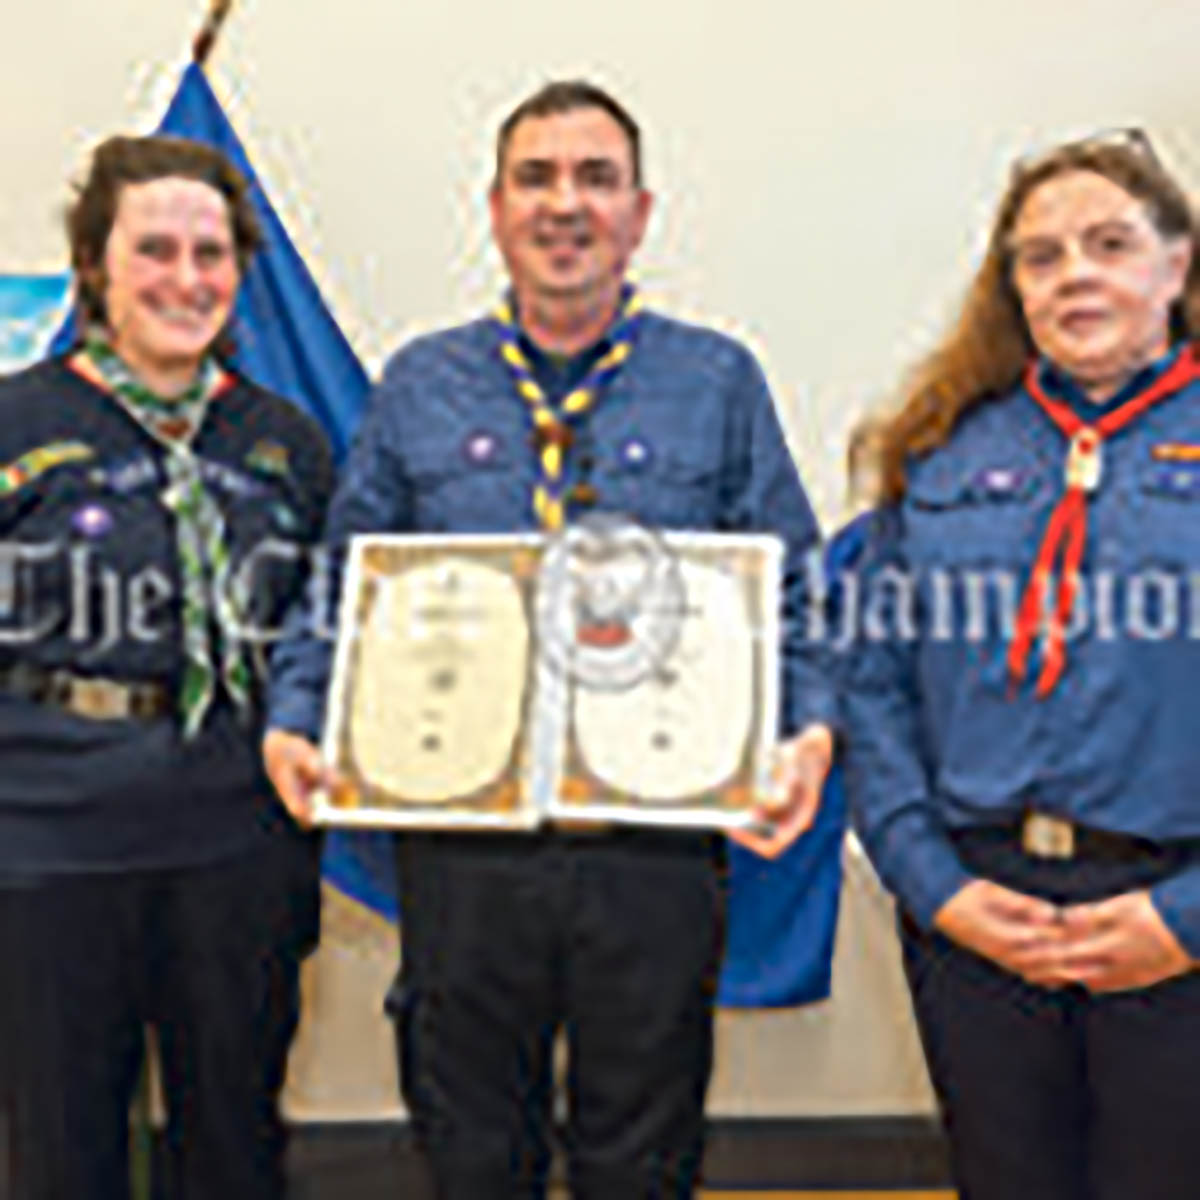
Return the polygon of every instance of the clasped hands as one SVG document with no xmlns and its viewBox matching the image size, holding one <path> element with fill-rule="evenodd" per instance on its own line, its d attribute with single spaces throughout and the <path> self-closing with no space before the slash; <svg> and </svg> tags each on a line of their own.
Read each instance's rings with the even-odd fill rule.
<svg viewBox="0 0 1200 1200">
<path fill-rule="evenodd" d="M 1125 893 L 1101 901 L 1060 906 L 981 878 L 966 884 L 939 909 L 934 920 L 935 928 L 957 943 L 989 959 L 1035 985 L 1053 989 L 1077 984 L 1096 994 L 1148 987 L 1191 970 L 1195 964 L 1164 922 L 1146 889 Z"/>
</svg>

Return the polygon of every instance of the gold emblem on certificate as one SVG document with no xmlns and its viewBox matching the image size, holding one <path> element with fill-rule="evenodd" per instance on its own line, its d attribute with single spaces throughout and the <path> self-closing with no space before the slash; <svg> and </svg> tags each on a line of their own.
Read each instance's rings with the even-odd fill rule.
<svg viewBox="0 0 1200 1200">
<path fill-rule="evenodd" d="M 726 827 L 749 821 L 756 797 L 766 790 L 776 725 L 780 543 L 765 536 L 658 533 L 627 522 L 597 517 L 554 536 L 443 537 L 384 535 L 356 538 L 350 550 L 323 749 L 341 784 L 318 802 L 317 819 L 331 824 L 439 828 L 531 828 L 544 819 Z"/>
</svg>

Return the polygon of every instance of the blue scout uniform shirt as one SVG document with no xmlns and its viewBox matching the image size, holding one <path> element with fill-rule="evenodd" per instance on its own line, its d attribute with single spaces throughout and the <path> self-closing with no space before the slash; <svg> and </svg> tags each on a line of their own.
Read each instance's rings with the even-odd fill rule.
<svg viewBox="0 0 1200 1200">
<path fill-rule="evenodd" d="M 159 683 L 175 698 L 183 666 L 179 576 L 173 517 L 158 497 L 166 484 L 162 448 L 111 397 L 56 358 L 0 382 L 0 669 L 20 664 L 122 681 Z M 259 752 L 261 712 L 240 716 L 226 700 L 216 702 L 197 738 L 183 742 L 174 717 L 95 720 L 6 691 L 0 684 L 0 873 L 169 867 L 216 860 L 249 848 L 282 814 L 262 771 Z M 241 380 L 213 399 L 193 446 L 206 484 L 222 510 L 234 569 L 247 569 L 250 631 L 269 639 L 304 579 L 308 545 L 315 541 L 332 484 L 332 461 L 320 427 L 284 400 Z"/>
<path fill-rule="evenodd" d="M 1200 386 L 1193 385 L 1158 404 L 1103 444 L 1103 480 L 1089 501 L 1080 599 L 1068 632 L 1066 669 L 1055 690 L 1040 700 L 1033 693 L 1039 661 L 1036 651 L 1025 681 L 1015 689 L 1008 678 L 1006 656 L 1015 612 L 1052 510 L 1063 492 L 1067 441 L 1022 387 L 965 415 L 946 445 L 912 465 L 904 502 L 877 514 L 856 577 L 857 636 L 841 655 L 848 791 L 863 841 L 886 884 L 923 924 L 969 879 L 944 831 L 1011 820 L 1030 807 L 1098 829 L 1160 840 L 1200 837 L 1200 418 Z M 1154 889 L 1153 899 L 1170 928 L 1193 956 L 1200 956 L 1200 870 L 1188 870 Z M 1042 385 L 1091 419 L 1143 389 L 1174 357 L 1170 354 L 1103 406 L 1090 405 L 1067 379 L 1043 364 Z M 838 637 L 850 644 L 848 624 Z"/>
<path fill-rule="evenodd" d="M 723 335 L 648 312 L 641 316 L 631 357 L 579 425 L 567 462 L 567 485 L 586 481 L 597 492 L 594 510 L 627 514 L 654 528 L 774 532 L 786 542 L 782 729 L 791 733 L 811 722 L 835 722 L 835 699 L 817 646 L 807 642 L 809 555 L 817 550 L 817 524 L 790 458 L 762 372 L 747 349 Z M 499 352 L 500 340 L 492 320 L 483 320 L 414 341 L 392 359 L 371 399 L 330 510 L 325 540 L 338 553 L 352 534 L 367 531 L 492 533 L 537 531 L 530 501 L 536 474 L 529 413 Z M 297 608 L 273 658 L 268 721 L 271 726 L 319 737 L 331 654 L 331 644 L 313 635 L 311 616 Z M 561 365 L 537 353 L 530 362 L 552 399 L 560 399 L 591 366 L 589 354 Z"/>
</svg>

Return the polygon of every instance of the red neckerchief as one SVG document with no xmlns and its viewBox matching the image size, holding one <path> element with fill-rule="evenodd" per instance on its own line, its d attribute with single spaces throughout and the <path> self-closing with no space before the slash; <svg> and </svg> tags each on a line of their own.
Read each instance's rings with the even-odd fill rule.
<svg viewBox="0 0 1200 1200">
<path fill-rule="evenodd" d="M 1074 605 L 1087 533 L 1088 496 L 1098 489 L 1102 473 L 1102 444 L 1106 438 L 1121 430 L 1154 405 L 1200 378 L 1200 346 L 1194 345 L 1184 350 L 1169 369 L 1142 391 L 1090 425 L 1065 403 L 1048 397 L 1037 379 L 1037 364 L 1030 363 L 1023 382 L 1027 392 L 1069 441 L 1065 470 L 1065 491 L 1048 520 L 1031 575 L 1021 599 L 1014 635 L 1006 657 L 1011 687 L 1015 690 L 1026 676 L 1030 652 L 1045 620 L 1045 647 L 1035 694 L 1043 698 L 1055 688 L 1066 666 L 1065 629 Z M 1046 592 L 1061 545 L 1062 563 L 1054 611 L 1045 615 Z"/>
</svg>

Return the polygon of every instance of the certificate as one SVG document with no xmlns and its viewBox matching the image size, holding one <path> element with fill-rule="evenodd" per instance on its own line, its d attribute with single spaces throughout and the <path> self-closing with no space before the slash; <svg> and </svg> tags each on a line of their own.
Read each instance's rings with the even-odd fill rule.
<svg viewBox="0 0 1200 1200">
<path fill-rule="evenodd" d="M 579 523 L 558 536 L 369 535 L 351 541 L 322 749 L 339 782 L 316 799 L 315 819 L 330 825 L 440 829 L 531 829 L 544 820 L 567 824 L 604 822 L 723 828 L 749 823 L 769 783 L 778 707 L 778 623 L 781 543 L 761 535 L 657 533 L 628 522 L 605 519 Z"/>
<path fill-rule="evenodd" d="M 526 760 L 535 663 L 531 617 L 539 551 L 538 537 L 419 537 L 378 535 L 353 539 L 348 559 L 323 746 L 324 759 L 335 770 L 339 784 L 317 799 L 316 820 L 329 824 L 403 828 L 527 828 L 538 823 L 538 808 L 530 791 Z"/>
<path fill-rule="evenodd" d="M 552 819 L 731 828 L 751 822 L 756 802 L 769 788 L 778 709 L 778 622 L 781 543 L 772 536 L 663 533 L 657 536 L 658 584 L 646 572 L 640 594 L 629 588 L 630 563 L 611 567 L 617 578 L 599 583 L 585 571 L 572 572 L 576 591 L 567 588 L 557 611 L 543 605 L 543 621 L 559 621 L 578 649 L 559 685 L 564 708 L 562 721 L 546 736 L 561 739 L 559 778 L 546 807 Z M 624 588 L 624 611 L 618 619 L 603 611 L 598 624 L 587 625 L 593 604 L 581 591 L 612 597 Z M 592 564 L 604 558 L 595 552 L 586 556 Z"/>
</svg>

